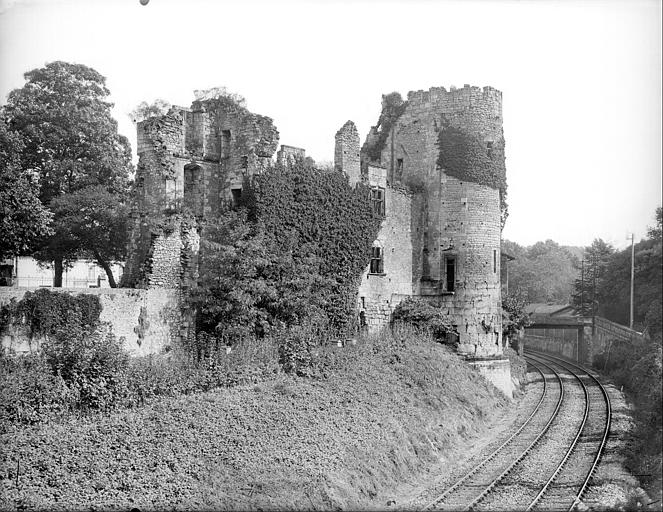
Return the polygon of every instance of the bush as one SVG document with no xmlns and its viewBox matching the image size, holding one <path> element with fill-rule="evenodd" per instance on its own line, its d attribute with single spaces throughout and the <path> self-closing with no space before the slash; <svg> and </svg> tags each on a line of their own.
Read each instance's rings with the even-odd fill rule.
<svg viewBox="0 0 663 512">
<path fill-rule="evenodd" d="M 593 364 L 597 369 L 606 373 L 614 380 L 617 385 L 623 387 L 634 406 L 635 428 L 627 456 L 627 466 L 634 474 L 638 474 L 645 483 L 653 483 L 661 473 L 662 461 L 661 449 L 662 435 L 660 426 L 663 420 L 662 411 L 662 398 L 661 381 L 663 377 L 663 368 L 660 338 L 652 340 L 635 340 L 629 343 L 617 342 L 611 343 L 610 352 L 599 354 L 594 360 Z"/>
<path fill-rule="evenodd" d="M 109 330 L 92 332 L 78 332 L 76 328 L 70 329 L 59 329 L 55 336 L 42 345 L 43 356 L 53 374 L 61 377 L 69 389 L 74 393 L 77 406 L 84 409 L 95 409 L 106 410 L 111 408 L 120 401 L 125 392 L 126 384 L 126 374 L 129 362 L 129 355 L 123 348 L 121 343 Z"/>
<path fill-rule="evenodd" d="M 440 308 L 434 306 L 427 301 L 412 297 L 408 297 L 397 306 L 393 313 L 393 324 L 405 323 L 430 334 L 439 341 L 447 343 L 451 343 L 453 338 L 452 334 L 457 334 L 457 333 L 449 318 L 443 314 Z"/>
<path fill-rule="evenodd" d="M 59 415 L 69 410 L 73 405 L 73 395 L 62 378 L 53 374 L 49 365 L 41 355 L 33 354 L 17 357 L 1 351 L 0 356 L 0 432 L 5 432 L 11 423 L 32 424 L 40 422 L 55 415 Z"/>
</svg>

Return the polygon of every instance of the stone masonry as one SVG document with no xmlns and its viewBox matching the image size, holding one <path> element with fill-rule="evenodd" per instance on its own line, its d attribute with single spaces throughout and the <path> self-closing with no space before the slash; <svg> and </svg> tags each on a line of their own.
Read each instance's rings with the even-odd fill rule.
<svg viewBox="0 0 663 512">
<path fill-rule="evenodd" d="M 481 182 L 471 172 L 466 179 L 441 167 L 441 132 L 449 128 L 461 131 L 484 148 L 492 162 L 504 164 L 501 93 L 494 89 L 465 86 L 461 89 L 433 88 L 409 93 L 406 101 L 395 107 L 371 129 L 362 148 L 356 125 L 348 120 L 335 135 L 335 169 L 346 173 L 352 186 L 360 181 L 369 184 L 374 207 L 385 217 L 372 251 L 372 261 L 360 281 L 357 308 L 370 330 L 375 331 L 388 324 L 394 308 L 407 296 L 419 296 L 436 304 L 452 319 L 459 337 L 459 352 L 474 361 L 493 361 L 477 365 L 492 380 L 501 384 L 509 380 L 502 355 L 500 274 L 501 190 Z M 270 118 L 252 113 L 229 98 L 195 101 L 190 108 L 174 107 L 166 115 L 138 123 L 138 166 L 131 241 L 122 285 L 142 288 L 183 289 L 196 280 L 203 221 L 240 199 L 245 181 L 270 165 L 278 144 L 279 134 Z M 283 145 L 276 158 L 284 165 L 306 155 L 302 149 Z"/>
<path fill-rule="evenodd" d="M 449 91 L 439 88 L 409 93 L 401 114 L 390 127 L 378 126 L 371 128 L 361 153 L 363 175 L 371 181 L 372 169 L 384 168 L 387 196 L 385 229 L 395 206 L 400 212 L 405 208 L 394 203 L 393 192 L 406 186 L 412 193 L 409 216 L 410 228 L 402 231 L 403 240 L 394 244 L 398 249 L 384 251 L 384 267 L 390 258 L 411 262 L 411 278 L 409 295 L 421 296 L 433 302 L 452 318 L 458 332 L 460 353 L 475 357 L 501 356 L 500 232 L 500 193 L 497 189 L 448 175 L 438 164 L 440 150 L 438 142 L 440 130 L 449 125 L 459 128 L 484 142 L 488 151 L 493 147 L 503 147 L 501 93 L 490 87 L 480 88 L 467 86 L 462 89 Z M 371 306 L 366 306 L 368 324 L 383 324 L 384 315 L 371 319 Z M 379 160 L 371 159 L 369 153 L 375 154 L 376 146 L 379 151 Z M 408 261 L 403 254 L 410 246 L 412 251 Z M 397 295 L 404 292 L 400 288 L 392 290 Z M 335 154 L 339 154 L 338 135 Z M 390 308 L 397 306 L 392 300 Z M 377 146 L 381 138 L 383 146 Z"/>
<path fill-rule="evenodd" d="M 269 165 L 278 145 L 279 134 L 270 118 L 252 113 L 228 97 L 194 102 L 190 108 L 174 107 L 164 116 L 149 119 L 138 124 L 138 148 L 139 162 L 136 177 L 135 201 L 132 212 L 133 221 L 129 254 L 122 285 L 149 288 L 181 288 L 196 279 L 202 220 L 212 217 L 225 206 L 231 205 L 241 197 L 244 181 Z M 284 154 L 292 156 L 304 151 L 288 147 Z"/>
</svg>

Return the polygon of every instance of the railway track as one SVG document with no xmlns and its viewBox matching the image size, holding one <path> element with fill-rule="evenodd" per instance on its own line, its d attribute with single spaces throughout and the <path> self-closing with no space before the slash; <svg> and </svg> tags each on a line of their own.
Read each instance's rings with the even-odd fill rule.
<svg viewBox="0 0 663 512">
<path fill-rule="evenodd" d="M 543 377 L 543 391 L 537 404 L 524 422 L 502 443 L 487 456 L 426 505 L 423 510 L 572 510 L 581 499 L 598 464 L 608 436 L 611 413 L 607 392 L 596 378 L 580 366 L 546 354 L 532 352 L 527 354 L 528 364 Z"/>
</svg>

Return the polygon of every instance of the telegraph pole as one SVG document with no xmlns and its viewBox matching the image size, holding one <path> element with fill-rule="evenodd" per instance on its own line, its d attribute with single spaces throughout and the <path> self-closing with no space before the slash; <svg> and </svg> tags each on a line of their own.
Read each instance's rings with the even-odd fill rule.
<svg viewBox="0 0 663 512">
<path fill-rule="evenodd" d="M 630 293 L 630 313 L 629 328 L 633 330 L 634 306 L 634 245 L 634 233 L 630 233 L 631 241 L 631 270 Z"/>
<path fill-rule="evenodd" d="M 596 312 L 595 307 L 597 303 L 596 296 L 596 285 L 597 263 L 597 256 L 595 253 L 593 256 L 592 279 L 592 316 L 596 316 Z"/>
<path fill-rule="evenodd" d="M 585 316 L 584 313 L 584 260 L 584 254 L 583 257 L 581 261 L 581 316 Z"/>
</svg>

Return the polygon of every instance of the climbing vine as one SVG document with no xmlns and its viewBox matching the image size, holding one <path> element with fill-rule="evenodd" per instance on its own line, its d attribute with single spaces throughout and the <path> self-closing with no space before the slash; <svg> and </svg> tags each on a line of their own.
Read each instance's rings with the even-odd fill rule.
<svg viewBox="0 0 663 512">
<path fill-rule="evenodd" d="M 504 140 L 500 139 L 491 143 L 491 148 L 476 136 L 472 135 L 461 129 L 453 126 L 443 117 L 443 126 L 439 132 L 438 139 L 439 154 L 437 163 L 449 176 L 453 176 L 461 180 L 472 182 L 498 189 L 500 193 L 501 215 L 503 225 L 508 215 L 506 199 L 506 171 L 504 153 Z"/>
<path fill-rule="evenodd" d="M 377 236 L 381 220 L 372 210 L 368 187 L 363 183 L 351 188 L 346 175 L 338 171 L 315 169 L 300 163 L 288 167 L 276 166 L 257 176 L 251 186 L 245 203 L 249 211 L 250 218 L 263 224 L 266 236 L 270 237 L 281 251 L 291 252 L 296 260 L 303 261 L 309 258 L 320 260 L 319 273 L 334 283 L 325 292 L 325 310 L 332 328 L 340 332 L 347 332 L 353 328 L 355 313 L 355 302 L 359 279 L 369 262 L 371 245 Z"/>
<path fill-rule="evenodd" d="M 13 300 L 0 308 L 0 331 L 10 324 L 23 324 L 29 327 L 30 337 L 55 336 L 66 332 L 68 335 L 89 332 L 98 326 L 101 306 L 98 296 L 87 294 L 71 295 L 67 293 L 55 293 L 45 289 L 40 289 L 33 292 L 26 292 L 23 298 L 19 301 Z"/>
</svg>

